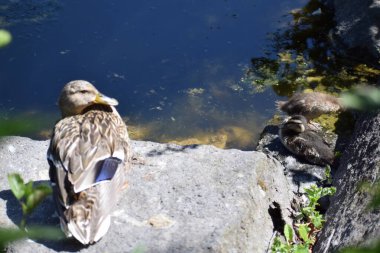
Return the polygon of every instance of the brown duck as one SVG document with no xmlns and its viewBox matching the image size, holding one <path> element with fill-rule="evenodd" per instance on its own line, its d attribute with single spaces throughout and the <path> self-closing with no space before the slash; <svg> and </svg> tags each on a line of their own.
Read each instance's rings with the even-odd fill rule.
<svg viewBox="0 0 380 253">
<path fill-rule="evenodd" d="M 307 119 L 301 115 L 295 115 L 284 121 L 280 127 L 279 132 L 280 139 L 284 146 L 292 153 L 304 159 L 310 163 L 323 166 L 332 164 L 334 160 L 334 155 L 333 151 L 327 144 L 319 134 L 314 131 L 310 129 L 307 123 Z"/>
<path fill-rule="evenodd" d="M 288 101 L 277 101 L 276 103 L 278 109 L 285 112 L 289 115 L 303 115 L 309 121 L 320 116 L 320 115 L 333 112 L 337 112 L 343 109 L 339 98 L 333 96 L 328 94 L 317 92 L 313 92 L 309 93 L 297 93 L 292 96 Z"/>
<path fill-rule="evenodd" d="M 114 107 L 118 104 L 116 100 L 102 95 L 93 85 L 86 81 L 76 80 L 65 85 L 59 99 L 59 104 L 62 115 L 62 119 L 55 125 L 48 153 L 48 159 L 50 166 L 49 172 L 61 225 L 67 236 L 73 236 L 84 245 L 91 244 L 97 241 L 105 235 L 111 225 L 110 214 L 114 209 L 126 180 L 126 171 L 130 167 L 131 155 L 131 148 L 126 126 Z"/>
</svg>

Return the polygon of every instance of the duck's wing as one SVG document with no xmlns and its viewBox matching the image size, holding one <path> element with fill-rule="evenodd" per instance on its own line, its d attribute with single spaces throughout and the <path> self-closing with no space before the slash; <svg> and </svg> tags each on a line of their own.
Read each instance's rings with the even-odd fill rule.
<svg viewBox="0 0 380 253">
<path fill-rule="evenodd" d="M 55 128 L 53 137 L 49 148 L 48 157 L 58 170 L 62 169 L 65 171 L 57 171 L 58 180 L 62 181 L 65 180 L 59 176 L 67 176 L 67 180 L 73 187 L 74 192 L 77 193 L 96 184 L 99 171 L 106 159 L 112 157 L 119 159 L 124 163 L 130 159 L 130 151 L 129 140 L 127 130 L 125 125 L 121 118 L 111 113 L 95 111 L 72 117 L 67 117 L 58 122 Z"/>
<path fill-rule="evenodd" d="M 313 132 L 305 132 L 301 134 L 288 139 L 287 148 L 293 153 L 303 158 L 311 163 L 324 166 L 333 162 L 333 153 L 329 146 L 326 145 L 323 141 L 323 139 Z"/>
</svg>

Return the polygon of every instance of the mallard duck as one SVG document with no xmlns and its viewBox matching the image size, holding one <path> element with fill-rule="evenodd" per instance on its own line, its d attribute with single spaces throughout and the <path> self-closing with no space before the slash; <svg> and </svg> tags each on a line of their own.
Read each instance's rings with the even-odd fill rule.
<svg viewBox="0 0 380 253">
<path fill-rule="evenodd" d="M 48 159 L 50 166 L 49 172 L 58 213 L 60 218 L 61 227 L 67 236 L 73 236 L 80 242 L 85 245 L 94 243 L 104 236 L 110 227 L 110 216 L 124 186 L 126 179 L 126 171 L 130 167 L 131 155 L 131 147 L 126 125 L 114 107 L 118 104 L 117 100 L 102 95 L 90 82 L 80 80 L 70 82 L 64 86 L 59 99 L 59 105 L 63 118 L 55 125 L 48 153 Z"/>
<path fill-rule="evenodd" d="M 307 118 L 308 121 L 326 113 L 337 112 L 343 109 L 339 98 L 333 96 L 328 94 L 317 92 L 311 92 L 309 93 L 297 93 L 292 96 L 288 101 L 277 101 L 276 103 L 278 109 L 285 112 L 289 115 L 302 115 Z"/>
<path fill-rule="evenodd" d="M 334 155 L 333 151 L 326 143 L 321 136 L 314 131 L 310 129 L 307 123 L 307 119 L 301 115 L 294 115 L 288 119 L 280 126 L 279 133 L 280 140 L 287 149 L 294 154 L 305 159 L 307 161 L 313 164 L 320 165 L 324 166 L 328 164 L 331 165 L 334 160 Z"/>
</svg>

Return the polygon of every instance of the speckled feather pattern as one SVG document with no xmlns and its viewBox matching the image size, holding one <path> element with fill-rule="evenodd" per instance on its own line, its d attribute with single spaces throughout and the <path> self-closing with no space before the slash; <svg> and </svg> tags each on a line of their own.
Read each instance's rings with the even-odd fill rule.
<svg viewBox="0 0 380 253">
<path fill-rule="evenodd" d="M 277 108 L 283 111 L 290 115 L 301 115 L 305 116 L 309 120 L 310 120 L 319 116 L 326 113 L 336 112 L 342 109 L 339 99 L 331 95 L 318 92 L 314 92 L 310 93 L 297 93 L 292 96 L 288 101 L 277 101 Z"/>
<path fill-rule="evenodd" d="M 130 165 L 131 153 L 128 134 L 126 125 L 113 107 L 111 111 L 91 110 L 83 114 L 64 118 L 56 124 L 48 153 L 51 161 L 50 175 L 55 186 L 53 188 L 61 219 L 61 225 L 68 235 L 72 234 L 84 244 L 92 243 L 98 240 L 107 232 L 110 221 L 109 216 L 119 197 L 121 190 L 125 183 L 125 175 Z M 122 162 L 119 166 L 115 175 L 111 181 L 106 181 L 95 185 L 96 174 L 103 161 L 110 157 L 119 158 Z"/>
<path fill-rule="evenodd" d="M 311 163 L 324 166 L 328 164 L 332 164 L 334 160 L 334 154 L 332 150 L 318 133 L 310 129 L 307 125 L 305 119 L 303 131 L 301 132 L 296 132 L 289 128 L 287 123 L 292 120 L 292 118 L 283 124 L 280 128 L 279 133 L 280 139 L 283 144 L 289 151 Z"/>
</svg>

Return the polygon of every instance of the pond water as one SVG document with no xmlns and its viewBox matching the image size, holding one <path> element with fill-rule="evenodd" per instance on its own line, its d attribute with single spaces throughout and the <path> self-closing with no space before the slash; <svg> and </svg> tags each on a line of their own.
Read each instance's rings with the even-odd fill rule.
<svg viewBox="0 0 380 253">
<path fill-rule="evenodd" d="M 149 0 L 132 1 L 118 0 L 79 1 L 73 0 L 59 1 L 46 0 L 42 1 L 0 1 L 0 27 L 9 30 L 13 36 L 12 44 L 0 49 L 0 122 L 2 135 L 18 134 L 35 138 L 44 138 L 60 117 L 56 101 L 62 86 L 70 80 L 83 79 L 91 82 L 103 93 L 119 100 L 118 110 L 130 126 L 131 138 L 159 141 L 175 141 L 182 144 L 199 143 L 208 143 L 227 148 L 253 149 L 260 132 L 275 111 L 274 101 L 280 98 L 270 89 L 255 94 L 250 87 L 244 83 L 243 78 L 252 57 L 264 56 L 268 42 L 267 35 L 286 25 L 290 17 L 284 17 L 290 10 L 301 7 L 307 1 L 303 0 L 191 0 L 184 1 L 172 0 L 157 1 Z"/>
</svg>

